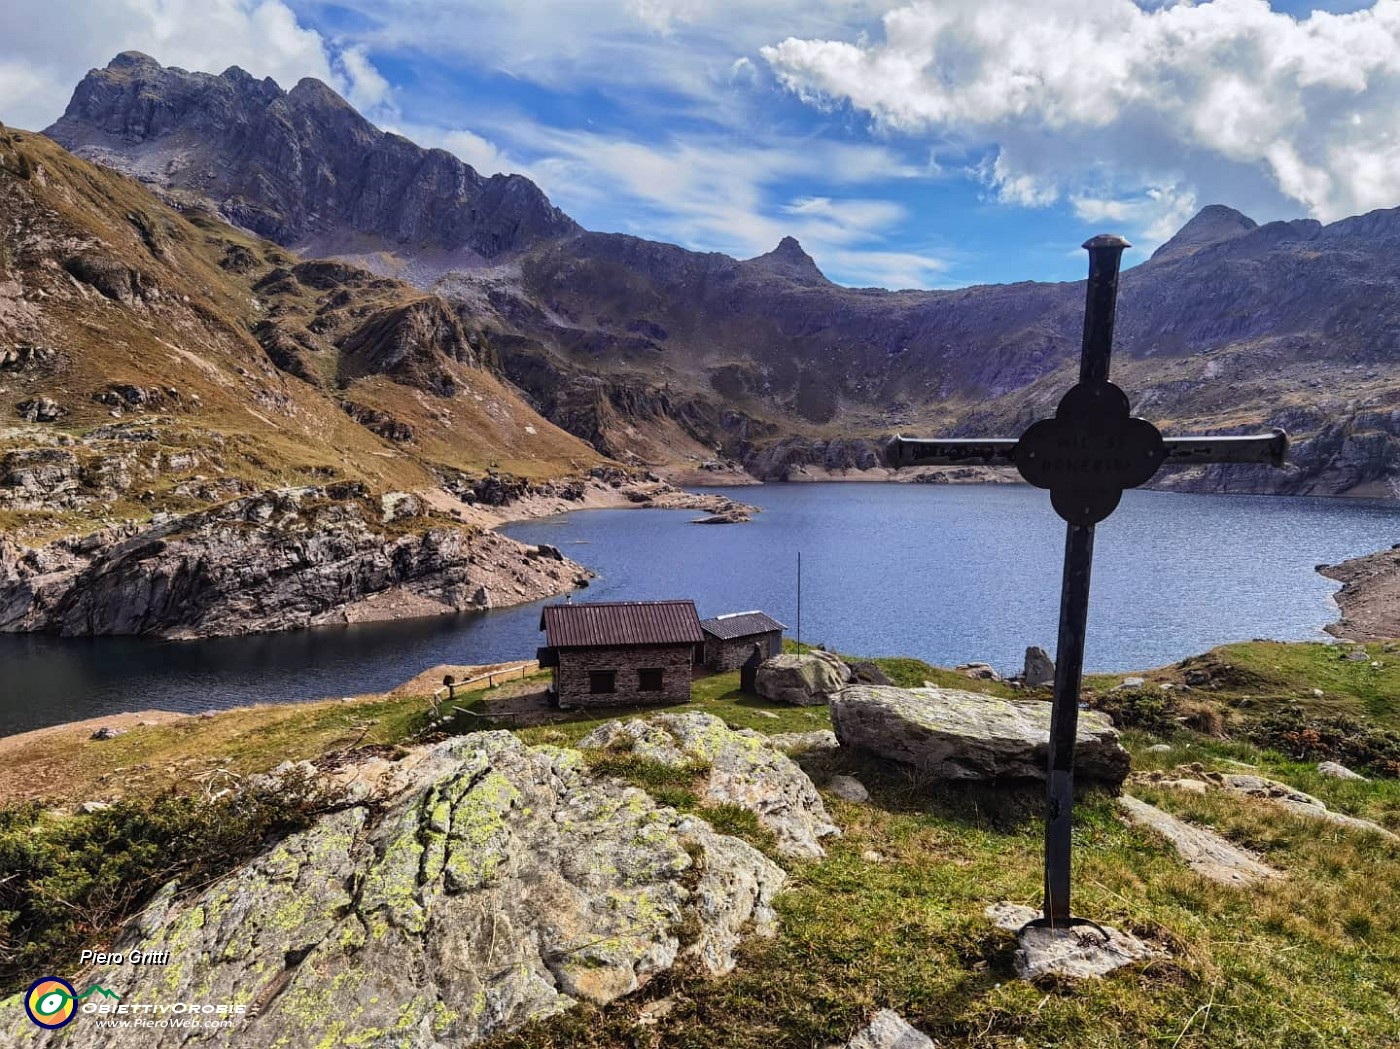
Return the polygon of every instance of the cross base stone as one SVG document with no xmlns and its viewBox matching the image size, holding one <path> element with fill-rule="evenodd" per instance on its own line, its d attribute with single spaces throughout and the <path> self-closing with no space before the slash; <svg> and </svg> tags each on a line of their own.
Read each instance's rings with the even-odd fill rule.
<svg viewBox="0 0 1400 1049">
<path fill-rule="evenodd" d="M 999 928 L 1017 932 L 1019 944 L 1014 963 L 1017 976 L 1028 981 L 1049 975 L 1073 978 L 1098 977 L 1130 963 L 1159 956 L 1161 952 L 1131 935 L 1112 928 L 1085 923 L 1059 929 L 1030 924 L 1042 915 L 1034 908 L 1008 903 L 998 903 L 987 908 L 986 914 Z"/>
</svg>

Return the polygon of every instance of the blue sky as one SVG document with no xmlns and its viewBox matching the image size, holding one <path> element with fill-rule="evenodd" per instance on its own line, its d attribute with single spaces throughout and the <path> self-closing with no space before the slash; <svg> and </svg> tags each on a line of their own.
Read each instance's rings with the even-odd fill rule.
<svg viewBox="0 0 1400 1049">
<path fill-rule="evenodd" d="M 328 79 L 378 124 L 455 153 L 482 170 L 527 173 L 582 224 L 746 257 L 770 250 L 784 234 L 797 236 L 830 278 L 852 285 L 951 287 L 987 282 L 1078 279 L 1085 266 L 1078 244 L 1096 231 L 1124 232 L 1136 245 L 1127 262 L 1140 261 L 1203 205 L 1224 202 L 1261 221 L 1309 216 L 1327 221 L 1400 202 L 1400 0 L 1317 4 L 1234 0 L 1194 4 L 1163 0 L 511 0 L 106 0 L 7 0 L 0 12 L 0 120 L 32 128 L 56 119 L 81 73 L 126 48 L 143 49 L 165 63 L 218 72 L 233 63 L 291 86 L 303 74 Z"/>
</svg>

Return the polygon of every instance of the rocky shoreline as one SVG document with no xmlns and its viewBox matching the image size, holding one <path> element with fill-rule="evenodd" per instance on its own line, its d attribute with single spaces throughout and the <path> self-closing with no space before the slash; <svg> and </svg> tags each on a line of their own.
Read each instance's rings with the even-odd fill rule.
<svg viewBox="0 0 1400 1049">
<path fill-rule="evenodd" d="M 1348 560 L 1336 565 L 1320 565 L 1317 572 L 1344 585 L 1333 597 L 1341 611 L 1341 620 L 1324 628 L 1335 636 L 1359 642 L 1386 640 L 1400 637 L 1400 543 L 1392 548 Z"/>
<path fill-rule="evenodd" d="M 588 585 L 593 573 L 551 547 L 523 544 L 494 531 L 503 523 L 579 509 L 613 506 L 701 510 L 742 520 L 755 509 L 718 495 L 694 495 L 660 482 L 605 469 L 588 478 L 536 483 L 489 477 L 472 488 L 389 493 L 376 498 L 358 482 L 262 491 L 187 514 L 156 513 L 147 522 L 127 521 L 80 536 L 68 536 L 34 547 L 0 536 L 0 632 L 45 632 L 68 636 L 144 635 L 179 640 L 291 630 L 329 624 L 371 622 L 501 608 L 554 596 Z"/>
</svg>

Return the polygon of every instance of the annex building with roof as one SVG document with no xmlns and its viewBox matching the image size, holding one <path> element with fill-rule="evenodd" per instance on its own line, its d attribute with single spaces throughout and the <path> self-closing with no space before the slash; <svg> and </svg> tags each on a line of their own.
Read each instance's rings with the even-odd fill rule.
<svg viewBox="0 0 1400 1049">
<path fill-rule="evenodd" d="M 754 657 L 756 647 L 759 662 L 781 653 L 784 625 L 762 611 L 750 611 L 723 615 L 702 621 L 700 625 L 704 635 L 704 663 L 711 671 L 722 672 L 741 668 Z"/>
<path fill-rule="evenodd" d="M 539 649 L 539 663 L 553 672 L 552 696 L 561 708 L 683 703 L 691 699 L 692 669 L 705 638 L 693 600 L 552 604 L 542 610 L 540 629 L 546 633 L 547 645 Z"/>
</svg>

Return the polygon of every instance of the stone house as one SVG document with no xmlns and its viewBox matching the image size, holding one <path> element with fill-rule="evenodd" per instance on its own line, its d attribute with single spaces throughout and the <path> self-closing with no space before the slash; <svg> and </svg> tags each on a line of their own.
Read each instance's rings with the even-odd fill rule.
<svg viewBox="0 0 1400 1049">
<path fill-rule="evenodd" d="M 691 695 L 692 668 L 704 639 L 693 600 L 559 604 L 545 606 L 539 627 L 546 633 L 547 645 L 538 650 L 540 665 L 552 669 L 552 699 L 561 707 L 606 707 L 689 702 Z"/>
<path fill-rule="evenodd" d="M 749 611 L 724 615 L 703 621 L 700 625 L 704 635 L 704 663 L 711 671 L 722 672 L 742 668 L 752 655 L 756 644 L 759 648 L 759 662 L 782 653 L 782 636 L 785 626 L 762 611 Z"/>
</svg>

